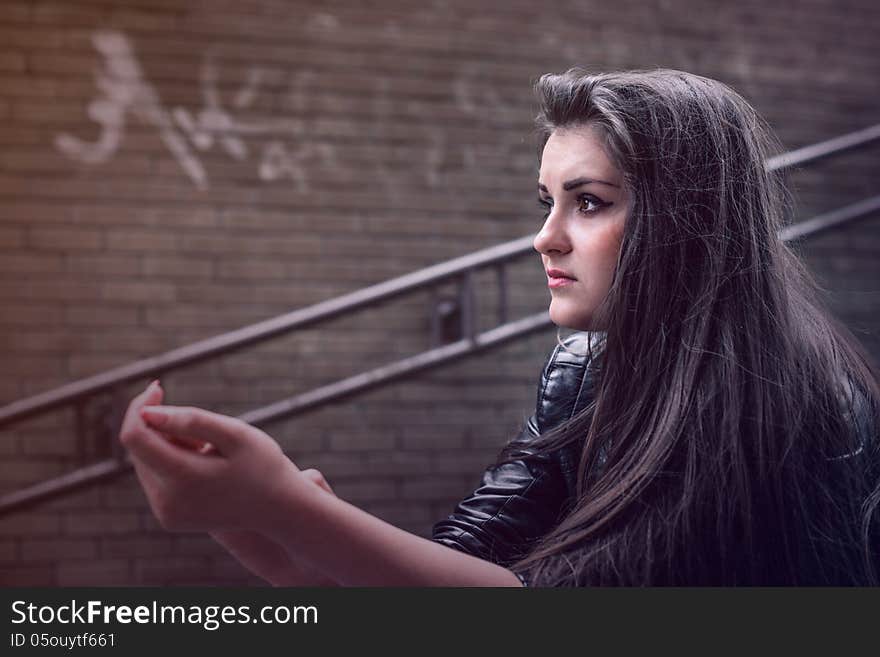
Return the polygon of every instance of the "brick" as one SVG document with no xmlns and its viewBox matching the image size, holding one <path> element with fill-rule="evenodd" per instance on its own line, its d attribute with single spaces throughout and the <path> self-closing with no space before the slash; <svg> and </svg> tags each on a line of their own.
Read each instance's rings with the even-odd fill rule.
<svg viewBox="0 0 880 657">
<path fill-rule="evenodd" d="M 13 568 L 0 568 L 0 586 L 7 587 L 41 587 L 55 586 L 56 582 L 54 570 L 51 566 L 43 566 L 27 567 L 17 566 Z"/>
<path fill-rule="evenodd" d="M 221 228 L 231 230 L 265 231 L 280 234 L 289 234 L 306 230 L 320 222 L 321 228 L 330 231 L 342 230 L 351 231 L 358 231 L 362 229 L 362 219 L 356 214 L 341 216 L 335 213 L 321 213 L 317 211 L 312 212 L 307 216 L 292 215 L 288 212 L 281 212 L 270 209 L 259 209 L 244 207 L 232 207 L 221 210 L 218 214 L 217 225 Z"/>
<path fill-rule="evenodd" d="M 395 447 L 396 439 L 393 433 L 375 430 L 365 433 L 354 430 L 348 432 L 344 431 L 330 433 L 328 437 L 330 449 L 336 451 L 361 451 L 390 450 Z"/>
<path fill-rule="evenodd" d="M 179 240 L 177 236 L 164 232 L 127 229 L 108 229 L 106 233 L 106 245 L 108 250 L 113 252 L 122 251 L 134 251 L 140 253 L 153 253 L 157 251 L 174 251 L 178 249 Z"/>
<path fill-rule="evenodd" d="M 222 327 L 235 328 L 240 322 L 235 322 L 235 313 L 231 312 L 229 308 L 219 307 L 212 305 L 200 305 L 196 303 L 176 303 L 165 307 L 147 308 L 145 312 L 146 325 L 163 328 L 196 327 L 203 329 L 215 327 Z M 258 320 L 266 316 L 262 313 L 243 312 L 241 316 L 241 322 Z"/>
<path fill-rule="evenodd" d="M 218 224 L 216 213 L 212 207 L 187 206 L 181 209 L 173 206 L 145 204 L 134 206 L 130 204 L 109 200 L 79 205 L 71 209 L 69 221 L 77 224 L 106 226 L 112 229 L 122 229 L 138 232 L 147 232 L 166 233 L 184 228 L 214 228 Z"/>
<path fill-rule="evenodd" d="M 14 173 L 33 175 L 68 175 L 72 168 L 81 170 L 84 183 L 89 183 L 91 176 L 98 177 L 102 180 L 124 177 L 147 176 L 152 174 L 153 163 L 148 157 L 140 155 L 119 155 L 113 158 L 113 167 L 108 169 L 95 169 L 92 165 L 75 162 L 67 157 L 61 157 L 56 153 L 46 153 L 44 149 L 37 150 L 20 148 L 0 154 L 0 168 Z M 47 110 L 39 110 L 34 102 L 20 101 L 10 102 L 10 118 L 22 121 L 24 112 L 28 121 L 39 119 L 47 121 L 54 121 L 67 116 L 66 112 L 57 109 Z"/>
<path fill-rule="evenodd" d="M 138 513 L 140 530 L 140 534 L 145 534 L 151 536 L 166 536 L 168 532 L 158 521 L 153 514 L 151 510 L 147 509 Z"/>
<path fill-rule="evenodd" d="M 41 457 L 56 456 L 73 456 L 76 452 L 78 443 L 74 430 L 65 432 L 39 433 L 23 437 L 21 441 L 21 449 L 24 455 Z"/>
<path fill-rule="evenodd" d="M 148 537 L 139 536 L 135 537 L 103 537 L 100 542 L 100 550 L 102 557 L 119 558 L 162 557 L 173 554 L 175 538 L 171 535 L 166 536 Z"/>
<path fill-rule="evenodd" d="M 321 242 L 318 238 L 309 236 L 300 236 L 292 237 L 286 234 L 269 237 L 256 237 L 249 234 L 239 235 L 231 234 L 198 234 L 182 235 L 180 239 L 181 250 L 186 252 L 227 253 L 238 255 L 246 253 L 253 257 L 273 254 L 310 256 L 319 251 Z"/>
<path fill-rule="evenodd" d="M 214 263 L 209 259 L 201 260 L 192 257 L 180 258 L 145 255 L 142 260 L 140 273 L 153 279 L 167 277 L 184 278 L 189 281 L 196 280 L 206 280 L 212 278 L 214 271 Z"/>
<path fill-rule="evenodd" d="M 92 485 L 88 487 L 70 492 L 66 492 L 64 495 L 52 499 L 44 503 L 44 507 L 46 511 L 51 511 L 56 510 L 68 513 L 77 513 L 83 509 L 90 511 L 96 509 L 100 504 L 99 502 L 100 498 L 98 489 Z M 68 468 L 70 469 L 77 466 L 74 464 Z"/>
<path fill-rule="evenodd" d="M 18 556 L 18 541 L 6 539 L 7 540 L 0 540 L 0 563 L 8 563 L 17 560 Z"/>
<path fill-rule="evenodd" d="M 301 470 L 313 468 L 319 470 L 333 487 L 337 478 L 352 477 L 359 477 L 365 473 L 363 460 L 359 454 L 336 453 L 324 451 L 316 454 L 309 454 L 295 460 Z"/>
<path fill-rule="evenodd" d="M 36 330 L 26 333 L 13 334 L 6 339 L 7 345 L 16 352 L 64 353 L 75 347 L 75 337 L 65 331 L 52 331 Z"/>
<path fill-rule="evenodd" d="M 394 500 L 397 496 L 395 482 L 381 479 L 364 479 L 356 481 L 339 481 L 330 484 L 338 496 L 355 504 L 380 500 Z"/>
<path fill-rule="evenodd" d="M 293 430 L 292 435 L 288 437 L 272 427 L 270 433 L 279 443 L 287 454 L 297 463 L 302 459 L 305 464 L 312 463 L 313 457 L 326 453 L 326 442 L 319 432 L 315 431 Z M 271 402 L 282 398 L 277 395 L 267 395 L 264 399 Z M 307 465 L 303 467 L 312 467 Z"/>
<path fill-rule="evenodd" d="M 33 539 L 21 541 L 21 559 L 25 562 L 36 562 L 43 561 L 56 562 L 77 559 L 92 559 L 97 557 L 97 542 L 91 539 Z"/>
<path fill-rule="evenodd" d="M 294 362 L 300 362 L 300 350 L 291 350 L 278 352 L 272 359 L 262 354 L 253 357 L 247 361 L 229 359 L 221 364 L 221 370 L 229 377 L 244 381 L 252 379 L 261 380 L 271 378 L 286 379 L 289 383 L 294 366 Z M 317 378 L 325 380 L 329 372 L 340 374 L 345 371 L 338 368 L 331 369 L 323 369 L 317 365 L 301 368 L 305 371 L 302 380 Z M 291 394 L 302 387 L 298 385 L 294 386 L 288 383 L 286 389 L 281 391 L 284 395 Z"/>
<path fill-rule="evenodd" d="M 61 474 L 64 470 L 63 466 L 53 461 L 27 461 L 23 462 L 19 460 L 9 461 L 0 461 L 0 481 L 5 486 L 22 486 L 32 484 Z"/>
<path fill-rule="evenodd" d="M 16 228 L 0 227 L 0 248 L 9 249 L 22 247 L 24 244 L 24 230 L 20 228 Z"/>
<path fill-rule="evenodd" d="M 77 304 L 63 309 L 64 323 L 72 328 L 81 327 L 122 326 L 129 327 L 140 324 L 140 313 L 139 309 L 126 306 L 104 304 L 100 305 Z"/>
<path fill-rule="evenodd" d="M 393 451 L 386 454 L 371 453 L 366 455 L 363 472 L 367 475 L 414 476 L 422 473 L 426 473 L 430 470 L 431 460 L 430 454 L 408 452 Z"/>
<path fill-rule="evenodd" d="M 104 283 L 101 287 L 101 297 L 107 301 L 132 303 L 145 302 L 173 302 L 176 297 L 176 289 L 174 285 L 166 283 L 129 281 L 131 282 L 112 282 Z"/>
<path fill-rule="evenodd" d="M 108 509 L 121 508 L 144 509 L 147 505 L 147 501 L 139 482 L 134 473 L 130 473 L 99 487 L 101 506 Z"/>
<path fill-rule="evenodd" d="M 109 18 L 108 24 L 120 29 L 135 29 L 139 31 L 148 31 L 162 34 L 176 31 L 180 29 L 180 21 L 176 12 L 164 11 L 156 11 L 157 7 L 151 5 L 147 11 L 136 8 L 114 7 Z M 175 9 L 181 9 L 178 4 Z"/>
<path fill-rule="evenodd" d="M 30 20 L 32 9 L 32 3 L 21 0 L 9 0 L 4 3 L 4 10 L 2 13 L 2 21 L 5 23 L 23 23 Z M 21 26 L 15 26 L 20 29 Z"/>
<path fill-rule="evenodd" d="M 25 57 L 21 52 L 5 50 L 6 51 L 0 51 L 0 71 L 7 71 L 20 72 L 25 70 Z"/>
<path fill-rule="evenodd" d="M 133 276 L 140 274 L 140 264 L 137 259 L 130 256 L 104 255 L 105 254 L 84 256 L 75 254 L 67 254 L 67 267 L 71 275 L 86 277 L 96 276 L 102 278 Z"/>
<path fill-rule="evenodd" d="M 287 268 L 285 261 L 255 260 L 223 262 L 218 263 L 217 276 L 219 280 L 227 279 L 238 280 L 259 280 L 284 279 L 288 277 Z"/>
<path fill-rule="evenodd" d="M 12 99 L 19 98 L 31 99 L 38 98 L 46 99 L 56 97 L 59 93 L 59 83 L 50 77 L 41 77 L 23 73 L 16 73 L 0 71 L 0 83 L 2 83 L 4 96 L 11 99 L 8 108 L 8 117 L 12 117 Z M 44 146 L 46 142 L 34 139 L 26 139 L 8 142 L 17 146 L 38 146 L 41 142 Z M 83 80 L 85 91 L 79 95 L 83 97 L 88 93 L 92 93 L 94 86 L 92 82 L 85 83 L 85 78 Z M 31 34 L 22 31 L 21 35 L 29 39 Z"/>
<path fill-rule="evenodd" d="M 7 357 L 3 363 L 3 368 L 7 376 L 30 377 L 40 378 L 47 377 L 59 377 L 64 376 L 67 372 L 63 359 L 52 357 L 26 356 L 16 355 Z"/>
<path fill-rule="evenodd" d="M 495 463 L 499 450 L 490 449 L 482 450 L 469 450 L 461 452 L 434 454 L 431 460 L 431 470 L 438 474 L 449 474 L 472 473 L 476 476 L 480 475 L 486 468 Z"/>
<path fill-rule="evenodd" d="M 27 537 L 34 536 L 59 535 L 61 527 L 60 517 L 56 515 L 30 511 L 22 511 L 6 517 L 0 525 L 0 536 L 11 537 Z"/>
<path fill-rule="evenodd" d="M 199 302 L 213 304 L 243 302 L 259 304 L 285 304 L 291 309 L 315 303 L 335 295 L 313 288 L 302 289 L 299 285 L 267 283 L 259 285 L 247 285 L 216 282 L 212 284 L 202 284 L 192 285 L 181 283 L 176 286 L 178 299 L 188 304 Z"/>
<path fill-rule="evenodd" d="M 443 414 L 436 408 L 418 408 L 411 405 L 394 410 L 375 408 L 369 408 L 363 413 L 362 422 L 368 426 L 380 425 L 393 420 L 395 426 L 404 427 L 411 432 L 422 431 L 429 427 L 442 428 L 448 431 L 455 431 L 475 425 L 481 426 L 481 422 L 488 419 L 489 411 L 483 408 L 471 410 L 460 407 L 456 413 Z"/>
<path fill-rule="evenodd" d="M 69 101 L 57 101 L 53 103 L 46 103 L 26 98 L 17 98 L 12 103 L 12 120 L 18 123 L 43 124 L 49 123 L 55 125 L 69 123 L 72 117 L 83 117 L 79 120 L 86 124 L 84 103 Z M 66 63 L 61 59 L 58 63 L 61 68 L 70 66 L 70 62 Z M 39 61 L 43 57 L 37 56 L 31 56 L 31 61 Z M 55 71 L 60 74 L 63 71 Z M 74 71 L 66 71 L 71 74 Z M 77 129 L 81 128 L 78 124 Z"/>
<path fill-rule="evenodd" d="M 31 19 L 34 23 L 71 26 L 80 26 L 91 27 L 97 24 L 101 24 L 107 17 L 107 12 L 106 8 L 73 3 L 60 2 L 56 1 L 52 2 L 42 2 L 33 6 L 31 13 Z"/>
<path fill-rule="evenodd" d="M 145 355 L 151 355 L 165 350 L 168 345 L 167 340 L 151 331 L 135 328 L 131 328 L 121 332 L 115 332 L 93 333 L 83 336 L 80 342 L 80 352 L 112 352 L 137 353 Z"/>
<path fill-rule="evenodd" d="M 466 442 L 467 446 L 474 448 L 481 449 L 485 448 L 499 450 L 512 438 L 519 434 L 519 429 L 512 426 L 508 427 L 504 424 L 495 423 L 497 424 L 482 424 L 479 429 L 469 430 L 469 437 Z"/>
<path fill-rule="evenodd" d="M 128 513 L 101 510 L 97 511 L 83 511 L 64 517 L 63 528 L 65 534 L 72 536 L 93 535 L 98 536 L 134 532 L 138 530 L 139 526 L 138 517 L 133 513 Z"/>
<path fill-rule="evenodd" d="M 23 254 L 15 252 L 0 252 L 0 273 L 11 274 L 38 274 L 59 273 L 63 271 L 64 265 L 64 260 L 62 256 L 58 255 L 41 253 Z"/>
<path fill-rule="evenodd" d="M 66 561 L 58 564 L 57 572 L 58 586 L 122 586 L 128 584 L 131 580 L 131 565 L 127 560 L 117 559 L 102 559 L 98 561 L 91 560 L 77 561 Z"/>
<path fill-rule="evenodd" d="M 13 308 L 5 308 L 0 314 L 0 325 L 20 325 L 24 326 L 41 325 L 62 325 L 64 316 L 64 309 L 57 305 L 45 305 L 30 303 L 26 304 L 18 304 Z"/>
<path fill-rule="evenodd" d="M 16 284 L 8 283 L 0 283 L 0 298 L 23 300 L 27 302 L 52 300 L 57 301 L 65 301 L 89 299 L 94 299 L 97 295 L 97 286 L 90 283 L 79 283 L 60 280 L 43 281 L 35 280 L 27 280 Z"/>
<path fill-rule="evenodd" d="M 4 431 L 0 433 L 0 457 L 9 457 L 20 453 L 19 438 L 12 432 Z M 0 400 L 5 400 L 9 401 L 20 398 L 20 394 L 0 396 Z"/>
<path fill-rule="evenodd" d="M 401 486 L 401 498 L 406 499 L 415 499 L 422 500 L 437 499 L 451 496 L 462 495 L 468 492 L 468 486 L 464 484 L 462 476 L 449 476 L 431 475 L 416 480 L 403 482 Z"/>
<path fill-rule="evenodd" d="M 179 535 L 174 538 L 174 546 L 173 551 L 175 554 L 188 556 L 206 556 L 215 557 L 226 554 L 225 549 L 207 535 Z"/>
<path fill-rule="evenodd" d="M 67 225 L 73 214 L 74 208 L 67 204 L 52 202 L 41 199 L 28 199 L 22 200 L 16 199 L 15 201 L 5 204 L 4 215 L 10 224 L 20 224 L 24 226 L 40 226 L 57 227 Z"/>
<path fill-rule="evenodd" d="M 32 48 L 36 42 L 43 48 L 57 48 L 65 44 L 65 31 L 60 28 L 38 28 L 30 25 L 25 31 L 19 26 L 15 27 L 3 25 L 0 29 L 0 42 L 10 47 L 19 47 Z M 4 3 L 4 17 L 8 19 L 8 7 Z"/>
<path fill-rule="evenodd" d="M 55 430 L 69 427 L 75 420 L 75 415 L 73 409 L 69 407 L 59 407 L 59 409 L 36 415 L 20 421 L 17 425 L 17 431 L 23 436 L 32 431 L 40 432 L 46 430 Z"/>
</svg>

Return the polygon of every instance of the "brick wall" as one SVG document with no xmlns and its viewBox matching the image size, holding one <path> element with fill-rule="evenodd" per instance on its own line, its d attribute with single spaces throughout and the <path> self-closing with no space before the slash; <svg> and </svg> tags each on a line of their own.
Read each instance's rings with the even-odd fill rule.
<svg viewBox="0 0 880 657">
<path fill-rule="evenodd" d="M 690 1 L 434 3 L 133 0 L 5 1 L 0 8 L 0 290 L 0 404 L 534 231 L 540 223 L 533 196 L 535 164 L 529 137 L 534 106 L 529 85 L 539 74 L 579 64 L 600 69 L 668 66 L 728 81 L 754 103 L 791 148 L 880 122 L 880 65 L 876 45 L 880 8 L 868 0 L 710 3 Z M 480 471 L 532 410 L 538 369 L 555 338 L 549 331 L 485 355 L 268 427 L 301 467 L 320 467 L 340 495 L 388 521 L 424 535 L 476 481 Z M 0 519 L 0 583 L 11 585 L 259 583 L 203 536 L 165 533 L 152 519 L 134 479 L 130 476 Z M 421 293 L 166 376 L 168 403 L 197 404 L 232 415 L 424 348 L 428 342 L 428 296 Z M 803 245 L 804 256 L 829 289 L 835 308 L 879 356 L 877 251 L 880 228 L 875 217 Z M 75 413 L 66 409 L 7 429 L 0 436 L 0 487 L 4 492 L 66 471 L 105 454 L 109 438 L 95 429 L 81 445 L 74 438 Z M 876 148 L 791 175 L 803 217 L 875 194 Z M 512 267 L 512 317 L 542 310 L 548 302 L 537 257 Z M 85 409 L 89 426 L 99 426 L 112 401 L 101 398 Z M 488 274 L 479 286 L 487 327 L 495 290 Z"/>
</svg>

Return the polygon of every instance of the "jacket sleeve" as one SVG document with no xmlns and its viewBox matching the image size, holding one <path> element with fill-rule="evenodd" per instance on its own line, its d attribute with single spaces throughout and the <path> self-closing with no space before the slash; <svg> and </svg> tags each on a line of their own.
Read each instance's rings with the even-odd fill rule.
<svg viewBox="0 0 880 657">
<path fill-rule="evenodd" d="M 568 494 L 559 463 L 553 454 L 543 454 L 531 458 L 489 467 L 483 474 L 479 485 L 472 493 L 458 504 L 451 515 L 434 525 L 432 539 L 447 546 L 503 566 L 510 565 L 525 554 L 531 546 L 555 525 Z M 536 411 L 526 422 L 518 437 L 523 445 L 522 451 L 529 455 L 529 440 L 539 436 L 539 420 L 544 393 L 558 348 L 552 354 L 543 370 L 538 391 L 538 402 Z"/>
</svg>

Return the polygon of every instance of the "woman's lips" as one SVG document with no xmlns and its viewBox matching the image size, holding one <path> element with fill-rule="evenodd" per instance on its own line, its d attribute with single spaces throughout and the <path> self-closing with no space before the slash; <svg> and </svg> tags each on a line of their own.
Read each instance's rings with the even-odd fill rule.
<svg viewBox="0 0 880 657">
<path fill-rule="evenodd" d="M 556 288 L 565 286 L 573 283 L 576 279 L 568 274 L 568 272 L 562 269 L 551 267 L 547 267 L 545 271 L 548 277 L 548 286 L 551 288 Z"/>
<path fill-rule="evenodd" d="M 565 277 L 556 277 L 548 276 L 548 288 L 557 288 L 565 286 L 574 283 L 576 279 L 569 278 Z"/>
</svg>

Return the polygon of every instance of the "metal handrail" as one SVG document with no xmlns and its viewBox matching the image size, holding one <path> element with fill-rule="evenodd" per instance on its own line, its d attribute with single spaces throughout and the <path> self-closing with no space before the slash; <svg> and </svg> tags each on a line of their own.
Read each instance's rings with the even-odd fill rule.
<svg viewBox="0 0 880 657">
<path fill-rule="evenodd" d="M 332 299 L 115 369 L 0 407 L 0 426 L 25 418 L 129 381 L 162 373 L 246 346 L 304 326 L 395 297 L 409 291 L 437 284 L 457 276 L 464 276 L 465 294 L 466 334 L 464 339 L 262 407 L 241 415 L 240 419 L 256 426 L 301 413 L 318 406 L 506 342 L 553 324 L 546 313 L 540 313 L 476 335 L 474 330 L 472 300 L 472 271 L 478 268 L 499 264 L 532 251 L 533 236 L 527 236 L 463 256 Z M 74 489 L 129 472 L 131 465 L 124 454 L 116 458 L 104 460 L 0 497 L 0 515 Z M 872 127 L 771 158 L 764 163 L 768 170 L 778 170 L 822 159 L 880 140 L 880 124 Z M 783 228 L 778 234 L 781 240 L 789 241 L 815 235 L 880 210 L 880 195 Z"/>
<path fill-rule="evenodd" d="M 273 421 L 304 413 L 314 408 L 403 378 L 431 368 L 450 363 L 463 357 L 495 347 L 552 325 L 549 314 L 545 311 L 483 332 L 456 342 L 421 353 L 273 403 L 240 415 L 239 419 L 258 427 Z M 132 466 L 125 454 L 118 458 L 109 458 L 18 490 L 0 497 L 0 516 L 28 505 L 56 497 L 84 486 L 121 475 L 131 470 Z"/>
<path fill-rule="evenodd" d="M 780 170 L 816 161 L 862 147 L 880 139 L 880 123 L 866 128 L 797 149 L 769 158 L 765 162 L 765 168 L 769 171 Z"/>
<path fill-rule="evenodd" d="M 880 194 L 869 198 L 788 226 L 780 230 L 778 234 L 781 240 L 786 242 L 807 237 L 813 237 L 848 222 L 880 211 Z"/>
<path fill-rule="evenodd" d="M 512 259 L 531 251 L 534 236 L 525 236 L 331 299 L 148 358 L 124 365 L 0 407 L 0 428 L 14 421 L 23 419 L 134 380 L 148 378 L 256 343 L 298 328 L 389 299 L 409 291 L 433 285 L 475 269 Z M 765 163 L 767 170 L 781 170 L 836 155 L 880 140 L 880 123 L 870 127 L 770 158 Z"/>
<path fill-rule="evenodd" d="M 168 372 L 297 329 L 367 306 L 382 302 L 410 291 L 437 284 L 471 270 L 503 262 L 525 254 L 532 249 L 533 236 L 527 236 L 478 251 L 340 296 L 229 332 L 190 344 L 153 357 L 139 360 L 22 400 L 0 407 L 0 428 L 12 422 L 37 414 L 118 385 Z"/>
</svg>

